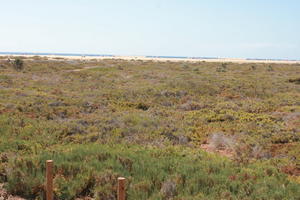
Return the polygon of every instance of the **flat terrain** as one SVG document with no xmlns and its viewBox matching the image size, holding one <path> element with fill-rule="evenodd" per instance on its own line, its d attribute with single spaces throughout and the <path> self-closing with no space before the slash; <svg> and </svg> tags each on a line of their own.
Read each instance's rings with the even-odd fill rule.
<svg viewBox="0 0 300 200">
<path fill-rule="evenodd" d="M 191 57 L 189 58 L 181 57 L 183 58 L 177 57 L 158 57 L 152 56 L 154 57 L 140 56 L 86 56 L 74 56 L 54 55 L 47 55 L 43 56 L 38 56 L 38 57 L 43 58 L 49 60 L 63 59 L 66 60 L 103 60 L 112 59 L 116 60 L 135 61 L 142 61 L 165 62 L 189 62 L 193 63 L 202 62 L 218 62 L 225 63 L 223 62 L 240 63 L 257 63 L 290 64 L 300 64 L 300 60 L 282 60 L 254 59 L 231 58 L 195 58 Z M 8 57 L 12 58 L 16 57 L 20 57 L 20 56 L 27 59 L 31 59 L 35 57 L 37 57 L 36 55 L 27 55 L 5 54 L 1 54 L 0 57 Z"/>
<path fill-rule="evenodd" d="M 129 200 L 157 199 L 189 200 L 208 199 L 280 199 L 297 200 L 300 196 L 300 64 L 292 63 L 207 62 L 203 61 L 185 62 L 179 60 L 175 62 L 168 61 L 133 59 L 73 59 L 58 57 L 22 57 L 24 64 L 24 70 L 14 70 L 14 59 L 3 56 L 0 59 L 0 181 L 8 193 L 28 199 L 42 199 L 45 194 L 44 187 L 45 161 L 52 158 L 55 163 L 54 193 L 57 199 L 92 199 L 111 200 L 116 199 L 116 180 L 119 175 L 127 178 L 127 195 Z"/>
</svg>

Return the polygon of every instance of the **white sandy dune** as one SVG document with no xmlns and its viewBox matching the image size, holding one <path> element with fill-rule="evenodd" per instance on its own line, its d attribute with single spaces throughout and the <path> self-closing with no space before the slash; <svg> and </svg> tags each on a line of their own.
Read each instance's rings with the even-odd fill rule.
<svg viewBox="0 0 300 200">
<path fill-rule="evenodd" d="M 61 59 L 70 60 L 95 60 L 93 59 L 100 60 L 107 59 L 134 60 L 153 61 L 168 62 L 166 61 L 175 62 L 223 62 L 244 63 L 272 63 L 293 64 L 300 64 L 300 60 L 295 61 L 293 60 L 262 60 L 250 59 L 228 58 L 204 59 L 192 58 L 166 58 L 156 57 L 134 56 L 72 56 L 50 55 L 42 55 L 38 57 L 43 57 L 48 59 L 51 60 Z M 9 54 L 1 54 L 0 58 L 5 56 L 6 57 L 8 56 L 12 58 L 21 56 L 30 59 L 34 57 L 36 57 L 36 55 L 23 55 L 17 54 L 19 55 Z"/>
</svg>

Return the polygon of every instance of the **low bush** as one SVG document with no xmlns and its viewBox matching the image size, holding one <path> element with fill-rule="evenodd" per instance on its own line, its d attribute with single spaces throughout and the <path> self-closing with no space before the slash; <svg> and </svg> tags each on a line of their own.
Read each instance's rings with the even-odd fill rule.
<svg viewBox="0 0 300 200">
<path fill-rule="evenodd" d="M 42 199 L 45 194 L 44 188 L 45 176 L 45 161 L 52 158 L 55 164 L 54 189 L 56 198 L 65 200 L 77 197 L 91 197 L 97 199 L 116 199 L 117 176 L 125 176 L 127 180 L 127 193 L 128 199 L 178 199 L 195 198 L 199 195 L 208 199 L 221 199 L 225 198 L 242 199 L 296 199 L 300 194 L 299 185 L 291 182 L 275 168 L 263 163 L 241 167 L 226 159 L 199 151 L 186 148 L 170 147 L 165 149 L 145 148 L 139 146 L 113 145 L 68 145 L 63 148 L 57 148 L 52 153 L 43 151 L 37 154 L 9 160 L 6 170 L 8 182 L 6 186 L 11 193 L 18 194 L 30 199 Z"/>
<path fill-rule="evenodd" d="M 79 197 L 88 197 L 102 199 L 115 199 L 116 181 L 117 176 L 125 176 L 128 181 L 128 195 L 129 199 L 233 199 L 297 199 L 299 192 L 300 136 L 299 127 L 300 108 L 299 85 L 295 76 L 299 70 L 299 65 L 272 64 L 272 71 L 268 72 L 268 64 L 249 64 L 200 62 L 198 63 L 108 60 L 48 60 L 44 58 L 29 59 L 18 57 L 26 62 L 26 73 L 16 73 L 10 62 L 1 61 L 5 66 L 0 68 L 0 180 L 10 192 L 31 199 L 43 199 L 44 193 L 45 159 L 55 160 L 55 196 L 59 199 L 73 199 Z M 216 149 L 219 154 L 223 149 L 230 150 L 232 160 L 205 153 L 199 149 L 204 146 Z M 220 73 L 215 71 L 220 67 Z"/>
<path fill-rule="evenodd" d="M 16 71 L 20 71 L 24 69 L 24 61 L 22 59 L 18 58 L 17 58 L 12 62 L 14 63 L 12 63 L 14 68 Z"/>
</svg>

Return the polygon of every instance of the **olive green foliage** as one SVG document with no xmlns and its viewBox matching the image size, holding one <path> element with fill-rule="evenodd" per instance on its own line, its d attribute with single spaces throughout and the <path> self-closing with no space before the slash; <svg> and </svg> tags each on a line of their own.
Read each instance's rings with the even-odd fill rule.
<svg viewBox="0 0 300 200">
<path fill-rule="evenodd" d="M 33 199 L 42 199 L 45 193 L 44 189 L 45 161 L 52 158 L 55 163 L 55 198 L 60 199 L 69 199 L 89 197 L 97 199 L 116 199 L 116 180 L 119 175 L 128 179 L 127 190 L 128 199 L 175 199 L 179 200 L 196 199 L 297 199 L 300 195 L 300 129 L 300 103 L 299 66 L 279 64 L 246 64 L 197 62 L 199 63 L 107 60 L 69 60 L 36 58 L 25 60 L 26 65 L 22 73 L 16 72 L 4 59 L 0 61 L 0 117 L 0 181 L 10 193 Z M 218 136 L 227 142 L 225 146 L 232 154 L 231 159 L 205 152 L 200 148 L 202 144 L 215 142 Z M 222 146 L 220 139 L 217 144 L 211 146 Z"/>
<path fill-rule="evenodd" d="M 24 63 L 22 59 L 18 58 L 16 58 L 13 62 L 13 66 L 15 70 L 20 71 L 24 69 Z"/>
<path fill-rule="evenodd" d="M 128 199 L 166 199 L 170 194 L 161 192 L 161 186 L 171 180 L 174 184 L 177 199 L 226 199 L 295 199 L 300 193 L 298 184 L 289 182 L 284 175 L 279 173 L 277 169 L 268 165 L 259 163 L 253 164 L 246 167 L 242 167 L 227 160 L 196 150 L 177 147 L 172 147 L 161 149 L 137 146 L 89 144 L 90 145 L 67 145 L 48 152 L 43 151 L 36 155 L 13 159 L 8 163 L 8 167 L 15 167 L 8 175 L 8 189 L 14 193 L 22 195 L 28 198 L 42 198 L 44 194 L 43 185 L 46 159 L 50 157 L 55 160 L 55 194 L 58 199 L 71 199 L 88 195 L 97 199 L 116 199 L 117 190 L 117 177 L 124 175 L 127 179 L 127 193 Z"/>
</svg>

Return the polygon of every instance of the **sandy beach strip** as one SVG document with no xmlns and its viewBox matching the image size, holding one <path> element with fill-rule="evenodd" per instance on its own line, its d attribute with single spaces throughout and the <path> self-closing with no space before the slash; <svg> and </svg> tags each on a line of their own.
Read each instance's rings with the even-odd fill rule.
<svg viewBox="0 0 300 200">
<path fill-rule="evenodd" d="M 37 57 L 44 58 L 46 58 L 50 60 L 57 60 L 61 59 L 68 60 L 102 60 L 106 59 L 125 60 L 135 60 L 163 62 L 213 62 L 230 63 L 228 62 L 237 63 L 267 63 L 288 64 L 300 64 L 300 60 L 280 60 L 250 59 L 228 58 L 180 58 L 158 57 L 136 56 L 75 56 L 53 55 L 33 55 L 23 54 L 25 55 L 19 54 L 0 54 L 0 58 L 3 57 L 15 58 L 16 57 L 22 57 L 26 59 L 33 59 Z"/>
</svg>

